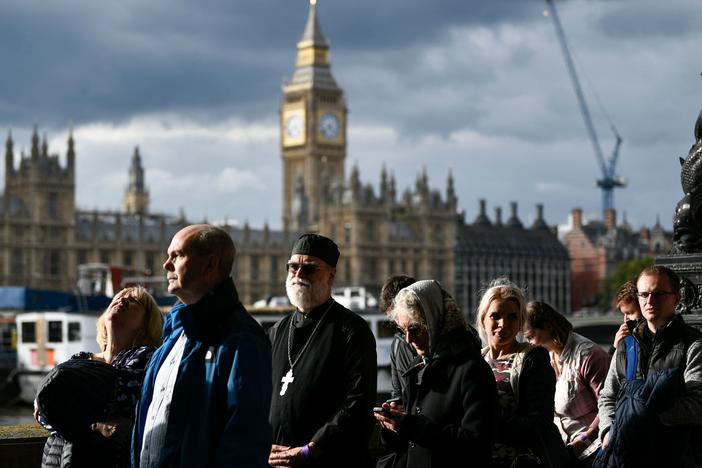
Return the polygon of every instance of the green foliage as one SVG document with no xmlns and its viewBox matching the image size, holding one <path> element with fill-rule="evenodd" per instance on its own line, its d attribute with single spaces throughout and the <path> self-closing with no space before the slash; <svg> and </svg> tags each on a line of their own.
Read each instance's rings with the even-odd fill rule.
<svg viewBox="0 0 702 468">
<path fill-rule="evenodd" d="M 654 264 L 654 258 L 648 257 L 646 258 L 638 259 L 620 262 L 611 276 L 605 280 L 603 290 L 599 300 L 600 307 L 604 310 L 609 310 L 611 307 L 611 302 L 615 295 L 618 288 L 625 282 L 629 280 L 634 281 L 640 272 L 647 267 Z"/>
</svg>

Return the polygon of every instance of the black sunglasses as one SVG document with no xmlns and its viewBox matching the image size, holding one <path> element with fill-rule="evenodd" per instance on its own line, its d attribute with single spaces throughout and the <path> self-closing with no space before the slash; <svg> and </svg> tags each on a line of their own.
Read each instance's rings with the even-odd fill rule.
<svg viewBox="0 0 702 468">
<path fill-rule="evenodd" d="M 315 273 L 320 270 L 320 266 L 314 263 L 307 263 L 287 262 L 286 265 L 287 272 L 295 274 L 300 270 L 305 275 L 311 275 Z"/>
<path fill-rule="evenodd" d="M 425 328 L 420 324 L 415 324 L 410 326 L 406 329 L 404 329 L 398 326 L 397 325 L 397 330 L 404 336 L 402 337 L 408 336 L 412 338 L 416 338 Z"/>
</svg>

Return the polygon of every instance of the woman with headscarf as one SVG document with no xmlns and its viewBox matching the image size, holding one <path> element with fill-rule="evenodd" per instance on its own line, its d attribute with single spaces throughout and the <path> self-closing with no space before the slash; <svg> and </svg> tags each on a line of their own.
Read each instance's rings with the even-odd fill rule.
<svg viewBox="0 0 702 468">
<path fill-rule="evenodd" d="M 573 465 L 592 466 L 597 451 L 601 445 L 598 435 L 598 399 L 606 378 L 610 362 L 609 354 L 592 341 L 574 332 L 572 325 L 568 320 L 545 302 L 532 301 L 527 304 L 527 315 L 524 336 L 531 344 L 544 347 L 549 352 L 552 366 L 556 374 L 555 409 L 554 421 L 574 459 L 580 460 Z"/>
<path fill-rule="evenodd" d="M 435 280 L 426 280 L 417 282 L 401 290 L 395 298 L 390 314 L 406 340 L 416 350 L 417 355 L 411 366 L 402 376 L 405 381 L 402 403 L 383 403 L 382 412 L 376 412 L 375 417 L 382 427 L 383 442 L 393 449 L 396 455 L 392 467 L 490 466 L 490 446 L 493 440 L 496 398 L 495 383 L 489 368 L 481 358 L 475 339 L 454 301 Z"/>
<path fill-rule="evenodd" d="M 568 462 L 568 454 L 553 421 L 554 410 L 555 374 L 550 365 L 548 352 L 544 348 L 532 346 L 517 339 L 524 325 L 526 313 L 525 300 L 522 290 L 507 280 L 499 279 L 494 281 L 483 295 L 478 307 L 477 327 L 481 337 L 488 345 L 481 352 L 492 371 L 497 385 L 498 405 L 498 428 L 497 439 L 492 451 L 492 466 L 508 468 L 543 466 L 553 468 L 565 467 Z"/>
<path fill-rule="evenodd" d="M 122 468 L 130 466 L 129 443 L 133 424 L 134 410 L 139 397 L 146 367 L 152 354 L 162 341 L 163 316 L 154 299 L 143 287 L 137 286 L 123 289 L 115 295 L 110 304 L 97 321 L 97 342 L 102 351 L 98 353 L 80 352 L 72 356 L 71 360 L 91 360 L 95 365 L 67 365 L 66 377 L 54 374 L 43 381 L 35 405 L 35 419 L 51 432 L 46 442 L 42 459 L 42 467 L 89 467 L 96 466 Z M 85 407 L 60 408 L 63 399 L 75 398 L 75 385 L 83 381 L 88 382 L 99 374 L 107 378 L 113 373 L 115 385 L 110 395 L 103 395 L 90 401 L 108 401 L 110 421 L 94 421 L 93 427 L 73 428 L 75 421 L 85 421 L 77 413 L 88 410 L 89 402 L 86 397 Z M 72 428 L 71 433 L 84 434 L 78 440 L 70 441 L 57 431 L 58 426 Z M 111 366 L 110 373 L 106 373 L 99 364 Z M 52 422 L 50 414 L 58 415 L 62 418 Z M 80 378 L 81 370 L 92 374 Z M 71 410 L 77 414 L 70 416 Z"/>
</svg>

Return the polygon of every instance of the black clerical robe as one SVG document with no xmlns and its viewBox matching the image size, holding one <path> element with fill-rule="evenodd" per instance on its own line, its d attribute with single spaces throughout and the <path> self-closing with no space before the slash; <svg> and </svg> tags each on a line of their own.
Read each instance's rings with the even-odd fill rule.
<svg viewBox="0 0 702 468">
<path fill-rule="evenodd" d="M 281 320 L 269 330 L 272 346 L 273 368 L 273 391 L 270 416 L 274 444 L 298 447 L 314 441 L 321 455 L 311 466 L 362 467 L 368 465 L 368 440 L 374 424 L 372 411 L 376 398 L 377 364 L 375 339 L 366 321 L 331 299 L 309 313 L 307 317 L 297 311 Z M 293 381 L 288 383 L 284 395 L 280 395 L 282 386 L 287 385 L 283 380 L 290 369 L 288 354 L 289 348 L 293 363 L 300 356 L 293 368 Z M 304 348 L 318 323 L 320 327 Z"/>
</svg>

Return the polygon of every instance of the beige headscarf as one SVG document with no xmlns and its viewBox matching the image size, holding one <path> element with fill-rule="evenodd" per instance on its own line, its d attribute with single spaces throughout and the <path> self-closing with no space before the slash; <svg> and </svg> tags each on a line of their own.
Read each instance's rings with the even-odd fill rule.
<svg viewBox="0 0 702 468">
<path fill-rule="evenodd" d="M 459 309 L 457 308 L 453 299 L 442 287 L 436 280 L 422 280 L 414 283 L 401 290 L 412 294 L 417 300 L 421 306 L 428 331 L 429 343 L 429 355 L 433 355 L 436 350 L 437 343 L 441 336 L 453 329 L 458 328 L 462 328 L 467 329 L 467 324 Z"/>
</svg>

